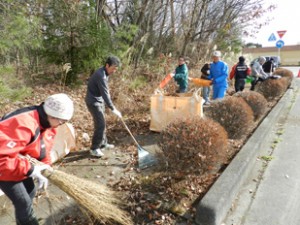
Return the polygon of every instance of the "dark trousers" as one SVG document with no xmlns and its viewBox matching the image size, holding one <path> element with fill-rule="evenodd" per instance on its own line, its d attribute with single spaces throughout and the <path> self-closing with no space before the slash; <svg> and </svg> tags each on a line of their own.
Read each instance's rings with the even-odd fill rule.
<svg viewBox="0 0 300 225">
<path fill-rule="evenodd" d="M 105 131 L 106 127 L 105 114 L 104 116 L 105 110 L 105 104 L 103 103 L 95 102 L 92 104 L 87 104 L 87 107 L 93 118 L 94 124 L 94 132 L 92 140 L 91 149 L 94 150 L 98 148 L 101 148 L 105 146 L 107 142 L 106 134 Z"/>
<path fill-rule="evenodd" d="M 38 222 L 34 215 L 32 206 L 33 204 L 33 200 L 35 196 L 36 192 L 36 190 L 34 182 L 32 178 L 29 178 L 22 181 L 15 182 L 11 181 L 0 181 L 0 188 L 12 202 L 14 206 L 15 210 L 15 214 L 17 222 L 18 225 L 38 225 Z"/>
<path fill-rule="evenodd" d="M 244 79 L 236 79 L 235 82 L 234 87 L 235 85 L 235 90 L 236 92 L 241 91 L 243 91 L 245 87 L 246 80 Z"/>
<path fill-rule="evenodd" d="M 262 82 L 266 79 L 263 79 L 259 77 L 255 77 L 255 79 L 251 82 L 251 86 L 250 90 L 254 91 L 255 87 L 258 82 Z"/>
</svg>

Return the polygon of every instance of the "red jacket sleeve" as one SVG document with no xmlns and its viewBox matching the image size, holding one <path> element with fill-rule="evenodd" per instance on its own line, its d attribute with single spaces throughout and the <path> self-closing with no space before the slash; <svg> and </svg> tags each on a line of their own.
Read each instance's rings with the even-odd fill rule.
<svg viewBox="0 0 300 225">
<path fill-rule="evenodd" d="M 10 129 L 7 129 L 3 126 L 0 127 L 5 130 L 1 130 L 0 141 L 0 180 L 13 181 L 25 179 L 28 172 L 31 168 L 31 164 L 29 163 L 27 159 L 21 158 L 19 156 L 20 152 L 24 149 L 29 141 L 30 141 L 32 132 L 28 128 L 19 126 L 15 131 L 16 132 L 11 132 L 7 131 L 7 134 L 5 131 Z"/>
<path fill-rule="evenodd" d="M 251 69 L 252 68 L 248 67 L 246 73 L 248 75 L 252 74 L 251 73 Z"/>
<path fill-rule="evenodd" d="M 0 180 L 7 181 L 18 181 L 26 179 L 32 168 L 32 164 L 26 159 L 19 156 L 21 155 L 25 156 L 28 155 L 45 163 L 50 164 L 51 161 L 50 156 L 50 151 L 52 147 L 56 130 L 51 128 L 47 129 L 41 133 L 37 111 L 31 111 L 29 112 L 25 112 L 4 120 L 0 121 Z"/>
<path fill-rule="evenodd" d="M 237 64 L 235 64 L 232 68 L 229 75 L 230 80 L 232 80 L 234 77 Z"/>
</svg>

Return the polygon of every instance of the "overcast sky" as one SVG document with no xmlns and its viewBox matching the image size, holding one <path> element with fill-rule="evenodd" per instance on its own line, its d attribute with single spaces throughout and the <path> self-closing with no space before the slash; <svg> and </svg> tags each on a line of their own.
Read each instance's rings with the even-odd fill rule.
<svg viewBox="0 0 300 225">
<path fill-rule="evenodd" d="M 278 6 L 273 12 L 268 14 L 268 17 L 273 19 L 270 24 L 262 28 L 258 34 L 256 35 L 256 39 L 246 39 L 246 42 L 250 42 L 262 44 L 263 47 L 272 46 L 276 46 L 276 41 L 277 41 L 280 40 L 277 31 L 285 30 L 286 32 L 281 40 L 284 42 L 284 45 L 293 45 L 300 44 L 300 0 L 265 0 L 264 2 L 268 5 L 272 3 Z M 267 41 L 273 32 L 277 40 L 271 42 Z"/>
</svg>

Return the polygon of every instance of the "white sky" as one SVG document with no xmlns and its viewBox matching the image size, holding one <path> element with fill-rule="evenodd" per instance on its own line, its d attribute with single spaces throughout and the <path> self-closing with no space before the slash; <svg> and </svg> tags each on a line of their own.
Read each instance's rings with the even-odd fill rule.
<svg viewBox="0 0 300 225">
<path fill-rule="evenodd" d="M 300 0 L 263 0 L 268 5 L 273 4 L 277 5 L 277 8 L 267 15 L 269 18 L 273 18 L 269 25 L 263 27 L 256 36 L 256 38 L 250 38 L 245 39 L 246 42 L 250 42 L 262 44 L 263 47 L 271 47 L 276 46 L 276 42 L 280 39 L 276 31 L 287 30 L 281 40 L 284 42 L 284 45 L 293 45 L 300 44 Z M 273 32 L 276 37 L 276 41 L 268 42 L 268 40 Z"/>
</svg>

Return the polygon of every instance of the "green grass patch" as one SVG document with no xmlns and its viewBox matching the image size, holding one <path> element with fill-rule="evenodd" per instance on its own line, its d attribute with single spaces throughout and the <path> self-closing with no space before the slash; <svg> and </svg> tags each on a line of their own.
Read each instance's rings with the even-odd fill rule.
<svg viewBox="0 0 300 225">
<path fill-rule="evenodd" d="M 276 144 L 282 141 L 282 139 L 281 138 L 277 138 L 272 142 Z"/>
<path fill-rule="evenodd" d="M 133 90 L 139 89 L 145 87 L 148 83 L 147 79 L 146 78 L 142 76 L 140 76 L 136 77 L 129 85 L 129 87 L 132 91 Z"/>
<path fill-rule="evenodd" d="M 274 159 L 274 157 L 272 156 L 261 156 L 260 159 L 266 161 L 270 161 Z"/>
<path fill-rule="evenodd" d="M 10 66 L 5 66 L 7 67 L 0 67 L 0 104 L 3 104 L 12 101 L 12 102 L 17 101 L 19 101 L 31 95 L 32 91 L 32 89 L 26 86 L 25 85 L 22 79 L 16 76 L 14 68 Z"/>
<path fill-rule="evenodd" d="M 281 129 L 277 131 L 276 134 L 278 135 L 282 135 L 284 133 L 284 129 Z"/>
</svg>

